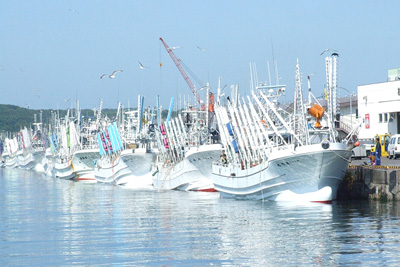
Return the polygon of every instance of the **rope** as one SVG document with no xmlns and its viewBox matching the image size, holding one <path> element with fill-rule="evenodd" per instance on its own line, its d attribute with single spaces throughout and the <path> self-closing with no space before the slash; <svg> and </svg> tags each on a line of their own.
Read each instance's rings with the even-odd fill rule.
<svg viewBox="0 0 400 267">
<path fill-rule="evenodd" d="M 118 156 L 114 158 L 112 162 L 112 171 L 113 177 L 112 175 L 114 183 L 116 183 L 115 178 L 114 167 L 114 163 L 118 157 Z"/>
<path fill-rule="evenodd" d="M 349 163 L 351 163 L 351 160 L 349 160 L 337 153 L 333 150 L 330 148 L 328 149 L 336 155 L 343 159 Z"/>
</svg>

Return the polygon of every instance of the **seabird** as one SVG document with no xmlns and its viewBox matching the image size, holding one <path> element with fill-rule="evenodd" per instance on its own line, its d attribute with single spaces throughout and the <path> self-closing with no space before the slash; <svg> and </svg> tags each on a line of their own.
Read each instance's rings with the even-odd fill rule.
<svg viewBox="0 0 400 267">
<path fill-rule="evenodd" d="M 109 75 L 106 74 L 104 74 L 100 76 L 100 79 L 102 79 L 107 76 Z"/>
<path fill-rule="evenodd" d="M 66 101 L 64 102 L 67 102 L 71 99 L 69 98 L 64 100 Z"/>
<path fill-rule="evenodd" d="M 69 9 L 69 11 L 70 11 L 77 14 L 78 16 L 79 14 L 79 12 L 77 10 L 73 9 Z"/>
<path fill-rule="evenodd" d="M 170 50 L 175 50 L 176 49 L 183 48 L 180 46 L 176 46 L 174 47 L 169 47 Z"/>
<path fill-rule="evenodd" d="M 115 79 L 115 74 L 119 72 L 122 72 L 124 70 L 115 70 L 110 76 L 109 74 L 109 78 L 113 79 L 114 77 Z"/>
<path fill-rule="evenodd" d="M 337 50 L 327 48 L 328 49 L 324 49 L 326 50 L 322 51 L 320 55 L 322 55 L 326 52 L 329 51 L 333 51 L 337 52 Z"/>
<path fill-rule="evenodd" d="M 138 60 L 138 62 L 140 66 L 139 65 L 140 69 L 146 69 L 144 68 L 148 69 L 149 69 L 149 68 L 145 66 L 140 62 Z"/>
<path fill-rule="evenodd" d="M 339 54 L 337 53 L 332 53 L 332 56 L 336 56 L 339 57 Z"/>
<path fill-rule="evenodd" d="M 205 52 L 207 50 L 202 48 L 198 46 L 196 47 L 199 49 L 203 52 Z"/>
</svg>

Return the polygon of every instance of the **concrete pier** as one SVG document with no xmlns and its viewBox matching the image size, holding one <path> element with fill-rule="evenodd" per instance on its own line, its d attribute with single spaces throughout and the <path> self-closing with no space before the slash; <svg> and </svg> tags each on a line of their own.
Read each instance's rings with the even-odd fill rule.
<svg viewBox="0 0 400 267">
<path fill-rule="evenodd" d="M 385 201 L 400 200 L 400 166 L 374 166 L 350 165 L 344 178 L 338 189 L 337 200 L 364 199 L 371 199 Z"/>
</svg>

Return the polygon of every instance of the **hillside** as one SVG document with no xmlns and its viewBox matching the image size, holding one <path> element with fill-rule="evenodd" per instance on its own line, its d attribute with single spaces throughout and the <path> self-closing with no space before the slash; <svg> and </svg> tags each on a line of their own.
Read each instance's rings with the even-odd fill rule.
<svg viewBox="0 0 400 267">
<path fill-rule="evenodd" d="M 37 121 L 41 120 L 40 119 L 40 112 L 42 112 L 42 121 L 46 126 L 49 122 L 51 117 L 51 113 L 57 111 L 49 109 L 37 110 L 24 108 L 14 105 L 0 104 L 0 132 L 14 132 L 18 131 L 25 126 L 29 127 L 34 121 L 34 113 L 37 117 Z M 117 109 L 103 109 L 102 114 L 110 118 L 114 118 L 116 115 Z M 89 109 L 82 109 L 80 113 L 84 116 L 93 116 L 94 114 L 93 110 Z M 67 112 L 66 110 L 59 110 L 60 117 L 65 116 Z M 166 118 L 169 110 L 162 110 L 162 117 Z M 172 114 L 172 118 L 176 116 L 175 110 Z"/>
<path fill-rule="evenodd" d="M 40 119 L 40 112 L 42 111 L 42 119 L 44 124 L 48 124 L 51 117 L 51 113 L 56 111 L 55 110 L 38 110 L 23 108 L 18 106 L 12 105 L 0 104 L 0 132 L 13 132 L 18 131 L 25 126 L 30 126 L 34 121 L 34 113 L 37 117 L 37 121 L 41 120 Z M 105 109 L 101 112 L 109 117 L 114 117 L 117 111 L 113 109 Z M 93 116 L 94 111 L 89 109 L 81 110 L 81 114 L 85 116 Z M 60 117 L 65 116 L 67 112 L 66 110 L 59 110 Z"/>
</svg>

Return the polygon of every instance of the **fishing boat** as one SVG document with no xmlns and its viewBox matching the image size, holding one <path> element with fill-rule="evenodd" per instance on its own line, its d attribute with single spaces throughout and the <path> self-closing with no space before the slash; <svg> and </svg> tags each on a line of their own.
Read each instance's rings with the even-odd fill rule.
<svg viewBox="0 0 400 267">
<path fill-rule="evenodd" d="M 14 137 L 10 139 L 9 138 L 5 138 L 5 149 L 2 155 L 4 162 L 4 166 L 7 168 L 14 168 L 18 167 L 17 155 L 18 147 L 18 142 L 16 137 Z"/>
<path fill-rule="evenodd" d="M 31 151 L 31 146 L 32 146 L 30 133 L 28 131 L 26 127 L 24 127 L 24 129 L 20 131 L 20 139 L 22 144 L 22 148 L 17 152 L 17 159 L 19 167 L 20 168 L 29 170 L 33 168 L 34 162 L 34 158 Z"/>
<path fill-rule="evenodd" d="M 330 123 L 327 128 L 316 127 L 309 129 L 308 119 L 302 96 L 299 67 L 297 63 L 296 68 L 296 84 L 294 102 L 294 112 L 291 119 L 285 118 L 277 109 L 275 104 L 269 100 L 266 94 L 261 91 L 252 93 L 252 98 L 248 97 L 248 101 L 238 99 L 226 107 L 217 105 L 216 110 L 222 141 L 226 152 L 227 162 L 215 162 L 212 167 L 212 178 L 216 188 L 224 198 L 284 201 L 300 201 L 329 202 L 335 199 L 338 186 L 345 174 L 351 153 L 346 143 L 340 143 L 336 141 L 336 135 L 333 130 L 333 121 L 329 111 L 326 115 Z M 321 118 L 324 114 L 320 112 L 316 119 Z"/>
<path fill-rule="evenodd" d="M 76 175 L 77 181 L 90 183 L 91 182 L 96 183 L 95 172 L 95 164 L 99 156 L 99 148 L 83 148 L 75 151 L 72 157 L 72 164 L 73 170 Z"/>
<path fill-rule="evenodd" d="M 157 130 L 157 138 L 160 151 L 157 158 L 157 170 L 154 175 L 153 182 L 154 187 L 158 190 L 166 190 L 199 191 L 212 192 L 216 191 L 213 182 L 207 174 L 211 173 L 211 164 L 215 159 L 215 150 L 219 156 L 220 147 L 207 144 L 196 143 L 192 140 L 200 141 L 197 134 L 190 134 L 184 124 L 181 116 L 166 122 L 160 126 L 160 130 Z"/>
<path fill-rule="evenodd" d="M 72 166 L 75 173 L 77 181 L 81 182 L 92 183 L 96 182 L 95 174 L 95 170 L 96 162 L 99 158 L 99 148 L 96 133 L 98 129 L 99 121 L 97 120 L 91 120 L 91 118 L 83 118 L 83 121 L 80 122 L 80 145 L 77 150 L 73 153 L 72 158 Z M 101 114 L 100 110 L 97 115 Z"/>
<path fill-rule="evenodd" d="M 138 106 L 136 110 L 129 110 L 124 113 L 124 119 L 121 125 L 122 138 L 124 141 L 124 148 L 121 154 L 121 158 L 128 167 L 133 177 L 126 182 L 125 186 L 134 189 L 153 189 L 153 183 L 152 174 L 154 170 L 156 155 L 157 151 L 154 147 L 154 133 L 155 123 L 154 119 L 156 116 L 155 112 L 149 107 L 144 109 L 144 96 L 138 94 Z M 159 109 L 159 98 L 157 98 L 157 112 Z M 119 108 L 117 112 L 119 114 Z"/>
<path fill-rule="evenodd" d="M 69 112 L 67 112 L 66 120 L 65 124 L 63 123 L 59 124 L 61 140 L 58 153 L 55 155 L 54 160 L 53 173 L 56 178 L 71 180 L 76 178 L 76 175 L 73 169 L 72 162 L 72 156 L 75 151 L 79 145 L 79 138 L 75 127 L 75 123 L 73 121 L 69 121 Z"/>
<path fill-rule="evenodd" d="M 123 149 L 123 144 L 115 122 L 106 127 L 101 131 L 97 133 L 97 137 L 99 149 L 99 159 L 96 160 L 95 175 L 96 181 L 100 183 L 104 183 L 122 185 L 127 183 L 134 178 L 127 164 L 123 161 L 121 157 L 121 153 Z"/>
</svg>

